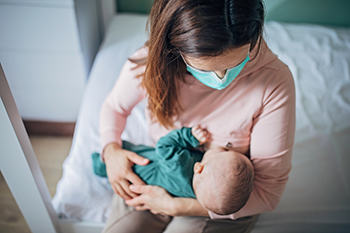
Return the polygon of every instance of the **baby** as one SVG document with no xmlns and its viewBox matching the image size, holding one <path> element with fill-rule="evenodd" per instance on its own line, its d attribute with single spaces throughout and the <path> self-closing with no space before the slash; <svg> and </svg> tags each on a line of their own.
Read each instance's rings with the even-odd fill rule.
<svg viewBox="0 0 350 233">
<path fill-rule="evenodd" d="M 247 157 L 242 154 L 220 148 L 209 149 L 204 153 L 198 148 L 210 140 L 210 135 L 206 130 L 199 126 L 191 128 L 184 127 L 172 131 L 158 141 L 155 148 L 142 145 L 137 146 L 123 140 L 123 149 L 130 150 L 150 160 L 149 164 L 144 166 L 134 165 L 133 169 L 135 173 L 149 185 L 155 185 L 164 187 L 172 196 L 197 198 L 198 202 L 207 210 L 217 214 L 224 215 L 234 213 L 243 207 L 249 198 L 253 185 L 253 167 L 251 162 Z M 93 159 L 94 172 L 100 176 L 107 177 L 105 164 L 100 159 L 99 154 L 95 153 Z"/>
</svg>

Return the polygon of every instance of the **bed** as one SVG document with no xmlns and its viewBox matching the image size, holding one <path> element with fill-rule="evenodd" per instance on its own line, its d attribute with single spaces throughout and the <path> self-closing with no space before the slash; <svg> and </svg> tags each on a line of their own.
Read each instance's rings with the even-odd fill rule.
<svg viewBox="0 0 350 233">
<path fill-rule="evenodd" d="M 321 25 L 280 23 L 271 21 L 266 23 L 265 39 L 274 53 L 289 66 L 295 79 L 296 93 L 297 122 L 291 174 L 286 189 L 279 205 L 275 211 L 261 214 L 253 232 L 350 232 L 350 58 L 350 28 L 319 26 Z M 75 131 L 71 150 L 63 165 L 63 175 L 57 186 L 57 191 L 52 201 L 54 208 L 61 218 L 82 222 L 95 222 L 96 232 L 102 228 L 110 213 L 110 205 L 113 192 L 106 179 L 95 176 L 92 169 L 91 153 L 101 151 L 98 124 L 99 111 L 102 102 L 115 83 L 124 61 L 146 41 L 145 27 L 147 16 L 130 14 L 118 14 L 113 16 L 93 65 L 85 92 Z M 150 144 L 144 115 L 145 101 L 135 107 L 128 119 L 126 129 L 121 138 L 137 144 Z"/>
</svg>

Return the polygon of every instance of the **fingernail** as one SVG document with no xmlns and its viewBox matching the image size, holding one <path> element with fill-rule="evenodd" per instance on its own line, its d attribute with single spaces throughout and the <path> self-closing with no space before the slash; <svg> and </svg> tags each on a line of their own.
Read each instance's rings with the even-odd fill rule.
<svg viewBox="0 0 350 233">
<path fill-rule="evenodd" d="M 135 186 L 131 185 L 129 186 L 130 190 L 134 190 L 133 191 L 135 190 Z"/>
</svg>

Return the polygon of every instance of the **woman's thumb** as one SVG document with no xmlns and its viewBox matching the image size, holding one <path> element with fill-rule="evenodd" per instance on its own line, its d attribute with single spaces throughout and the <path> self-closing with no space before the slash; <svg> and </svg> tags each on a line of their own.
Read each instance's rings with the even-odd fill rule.
<svg viewBox="0 0 350 233">
<path fill-rule="evenodd" d="M 139 154 L 133 153 L 129 153 L 128 157 L 130 161 L 134 163 L 135 164 L 143 166 L 148 164 L 149 163 L 149 159 L 143 157 L 138 155 Z"/>
</svg>

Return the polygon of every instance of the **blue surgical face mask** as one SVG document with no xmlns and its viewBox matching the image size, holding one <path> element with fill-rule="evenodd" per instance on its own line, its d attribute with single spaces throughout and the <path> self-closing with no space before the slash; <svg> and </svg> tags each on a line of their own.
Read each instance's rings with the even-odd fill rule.
<svg viewBox="0 0 350 233">
<path fill-rule="evenodd" d="M 244 61 L 238 65 L 232 68 L 227 69 L 225 74 L 223 78 L 219 78 L 215 72 L 213 71 L 203 71 L 193 67 L 186 63 L 185 59 L 183 58 L 184 61 L 187 67 L 187 71 L 189 71 L 194 77 L 207 86 L 212 88 L 214 89 L 221 90 L 227 87 L 238 75 L 249 60 L 249 52 L 248 54 Z"/>
</svg>

